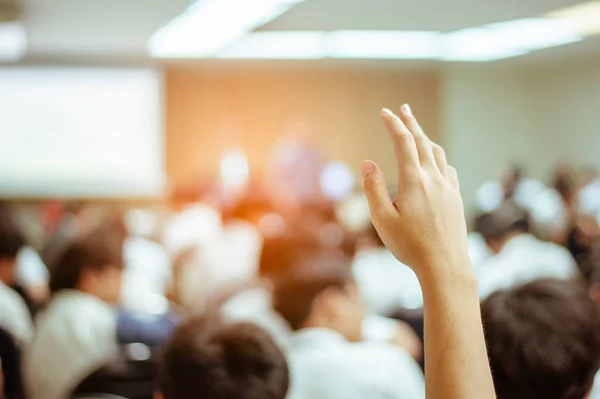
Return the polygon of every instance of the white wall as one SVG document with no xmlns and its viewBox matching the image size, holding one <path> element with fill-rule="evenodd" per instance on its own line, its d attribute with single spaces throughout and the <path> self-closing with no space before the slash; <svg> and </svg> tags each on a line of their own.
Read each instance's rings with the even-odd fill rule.
<svg viewBox="0 0 600 399">
<path fill-rule="evenodd" d="M 600 63 L 595 65 L 575 66 L 558 69 L 538 71 L 532 71 L 528 76 L 537 125 L 537 133 L 541 147 L 537 160 L 545 171 L 552 167 L 548 162 L 558 159 L 563 159 L 577 166 L 586 165 L 594 165 L 600 169 Z"/>
<path fill-rule="evenodd" d="M 518 162 L 526 167 L 527 173 L 534 177 L 547 179 L 553 168 L 559 161 L 568 161 L 577 167 L 591 164 L 600 167 L 600 68 L 591 66 L 572 66 L 565 68 L 516 69 L 504 70 L 483 65 L 479 66 L 456 68 L 444 71 L 442 102 L 443 118 L 442 136 L 450 159 L 459 171 L 466 208 L 472 210 L 475 190 L 485 181 L 495 177 L 503 167 L 512 162 Z"/>
<path fill-rule="evenodd" d="M 28 68 L 0 68 L 0 195 L 21 197 L 36 196 L 69 197 L 138 196 L 155 195 L 162 192 L 165 182 L 163 156 L 163 138 L 160 81 L 159 74 L 149 69 L 26 67 Z"/>
</svg>

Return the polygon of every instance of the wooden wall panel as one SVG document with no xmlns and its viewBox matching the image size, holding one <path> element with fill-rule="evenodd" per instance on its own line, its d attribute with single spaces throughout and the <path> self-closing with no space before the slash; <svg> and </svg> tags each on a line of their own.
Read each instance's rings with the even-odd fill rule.
<svg viewBox="0 0 600 399">
<path fill-rule="evenodd" d="M 408 101 L 427 133 L 434 139 L 439 139 L 439 112 L 440 102 L 438 74 L 424 70 L 418 72 L 358 68 L 283 69 L 261 68 L 220 70 L 213 68 L 172 67 L 166 70 L 166 148 L 167 173 L 175 183 L 188 183 L 207 175 L 218 176 L 220 154 L 228 147 L 239 145 L 247 152 L 252 174 L 261 174 L 264 170 L 271 147 L 291 121 L 309 121 L 316 142 L 331 159 L 345 161 L 357 172 L 361 160 L 369 157 L 375 159 L 389 175 L 394 173 L 393 151 L 378 116 L 382 106 L 394 109 Z"/>
</svg>

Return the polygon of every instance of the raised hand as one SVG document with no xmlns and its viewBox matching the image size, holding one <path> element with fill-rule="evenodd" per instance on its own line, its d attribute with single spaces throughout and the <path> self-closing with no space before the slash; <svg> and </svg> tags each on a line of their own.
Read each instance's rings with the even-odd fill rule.
<svg viewBox="0 0 600 399">
<path fill-rule="evenodd" d="M 398 166 L 398 193 L 395 199 L 390 199 L 385 179 L 379 167 L 371 161 L 364 161 L 361 166 L 364 188 L 368 198 L 372 221 L 387 248 L 402 262 L 410 266 L 418 276 L 422 289 L 424 302 L 426 389 L 427 399 L 493 399 L 495 395 L 487 356 L 479 305 L 476 279 L 468 257 L 466 224 L 456 171 L 448 165 L 443 149 L 429 140 L 412 114 L 409 105 L 403 105 L 398 117 L 388 110 L 382 110 L 382 117 L 393 143 Z"/>
<path fill-rule="evenodd" d="M 418 275 L 438 266 L 442 267 L 452 261 L 459 261 L 469 268 L 467 252 L 467 232 L 456 170 L 448 165 L 444 151 L 439 145 L 432 143 L 422 130 L 408 105 L 403 105 L 398 117 L 386 108 L 382 112 L 382 117 L 394 145 L 398 170 L 398 193 L 392 201 L 388 192 L 384 176 L 378 166 L 370 160 L 362 163 L 363 183 L 368 199 L 373 223 L 383 241 L 390 251 L 402 262 L 413 268 Z"/>
</svg>

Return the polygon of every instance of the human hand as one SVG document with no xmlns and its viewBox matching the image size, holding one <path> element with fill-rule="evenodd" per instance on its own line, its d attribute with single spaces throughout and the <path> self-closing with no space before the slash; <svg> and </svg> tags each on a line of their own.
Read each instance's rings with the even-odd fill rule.
<svg viewBox="0 0 600 399">
<path fill-rule="evenodd" d="M 467 247 L 467 232 L 463 207 L 456 170 L 448 165 L 444 151 L 439 145 L 432 143 L 422 130 L 407 104 L 404 104 L 398 116 L 385 108 L 381 115 L 394 146 L 398 172 L 398 193 L 394 199 L 390 199 L 385 179 L 379 167 L 373 161 L 363 161 L 361 167 L 364 189 L 368 199 L 372 221 L 379 235 L 386 246 L 398 260 L 412 268 L 421 280 L 423 273 L 435 275 L 447 266 L 462 265 L 470 268 Z"/>
</svg>

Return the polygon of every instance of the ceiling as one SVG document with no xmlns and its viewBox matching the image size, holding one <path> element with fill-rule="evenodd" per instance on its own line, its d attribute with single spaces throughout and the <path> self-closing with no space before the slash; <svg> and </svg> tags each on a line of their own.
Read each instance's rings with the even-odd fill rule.
<svg viewBox="0 0 600 399">
<path fill-rule="evenodd" d="M 177 15 L 189 4 L 189 0 L 20 0 L 23 4 L 22 20 L 28 33 L 29 47 L 28 60 L 42 59 L 65 60 L 86 58 L 101 59 L 126 59 L 146 57 L 146 41 L 154 31 Z M 262 28 L 261 30 L 333 30 L 342 29 L 387 30 L 422 30 L 451 31 L 501 21 L 535 16 L 580 2 L 575 0 L 442 0 L 307 0 Z M 549 50 L 519 58 L 550 62 L 573 57 L 600 57 L 600 37 L 583 42 Z"/>
</svg>

